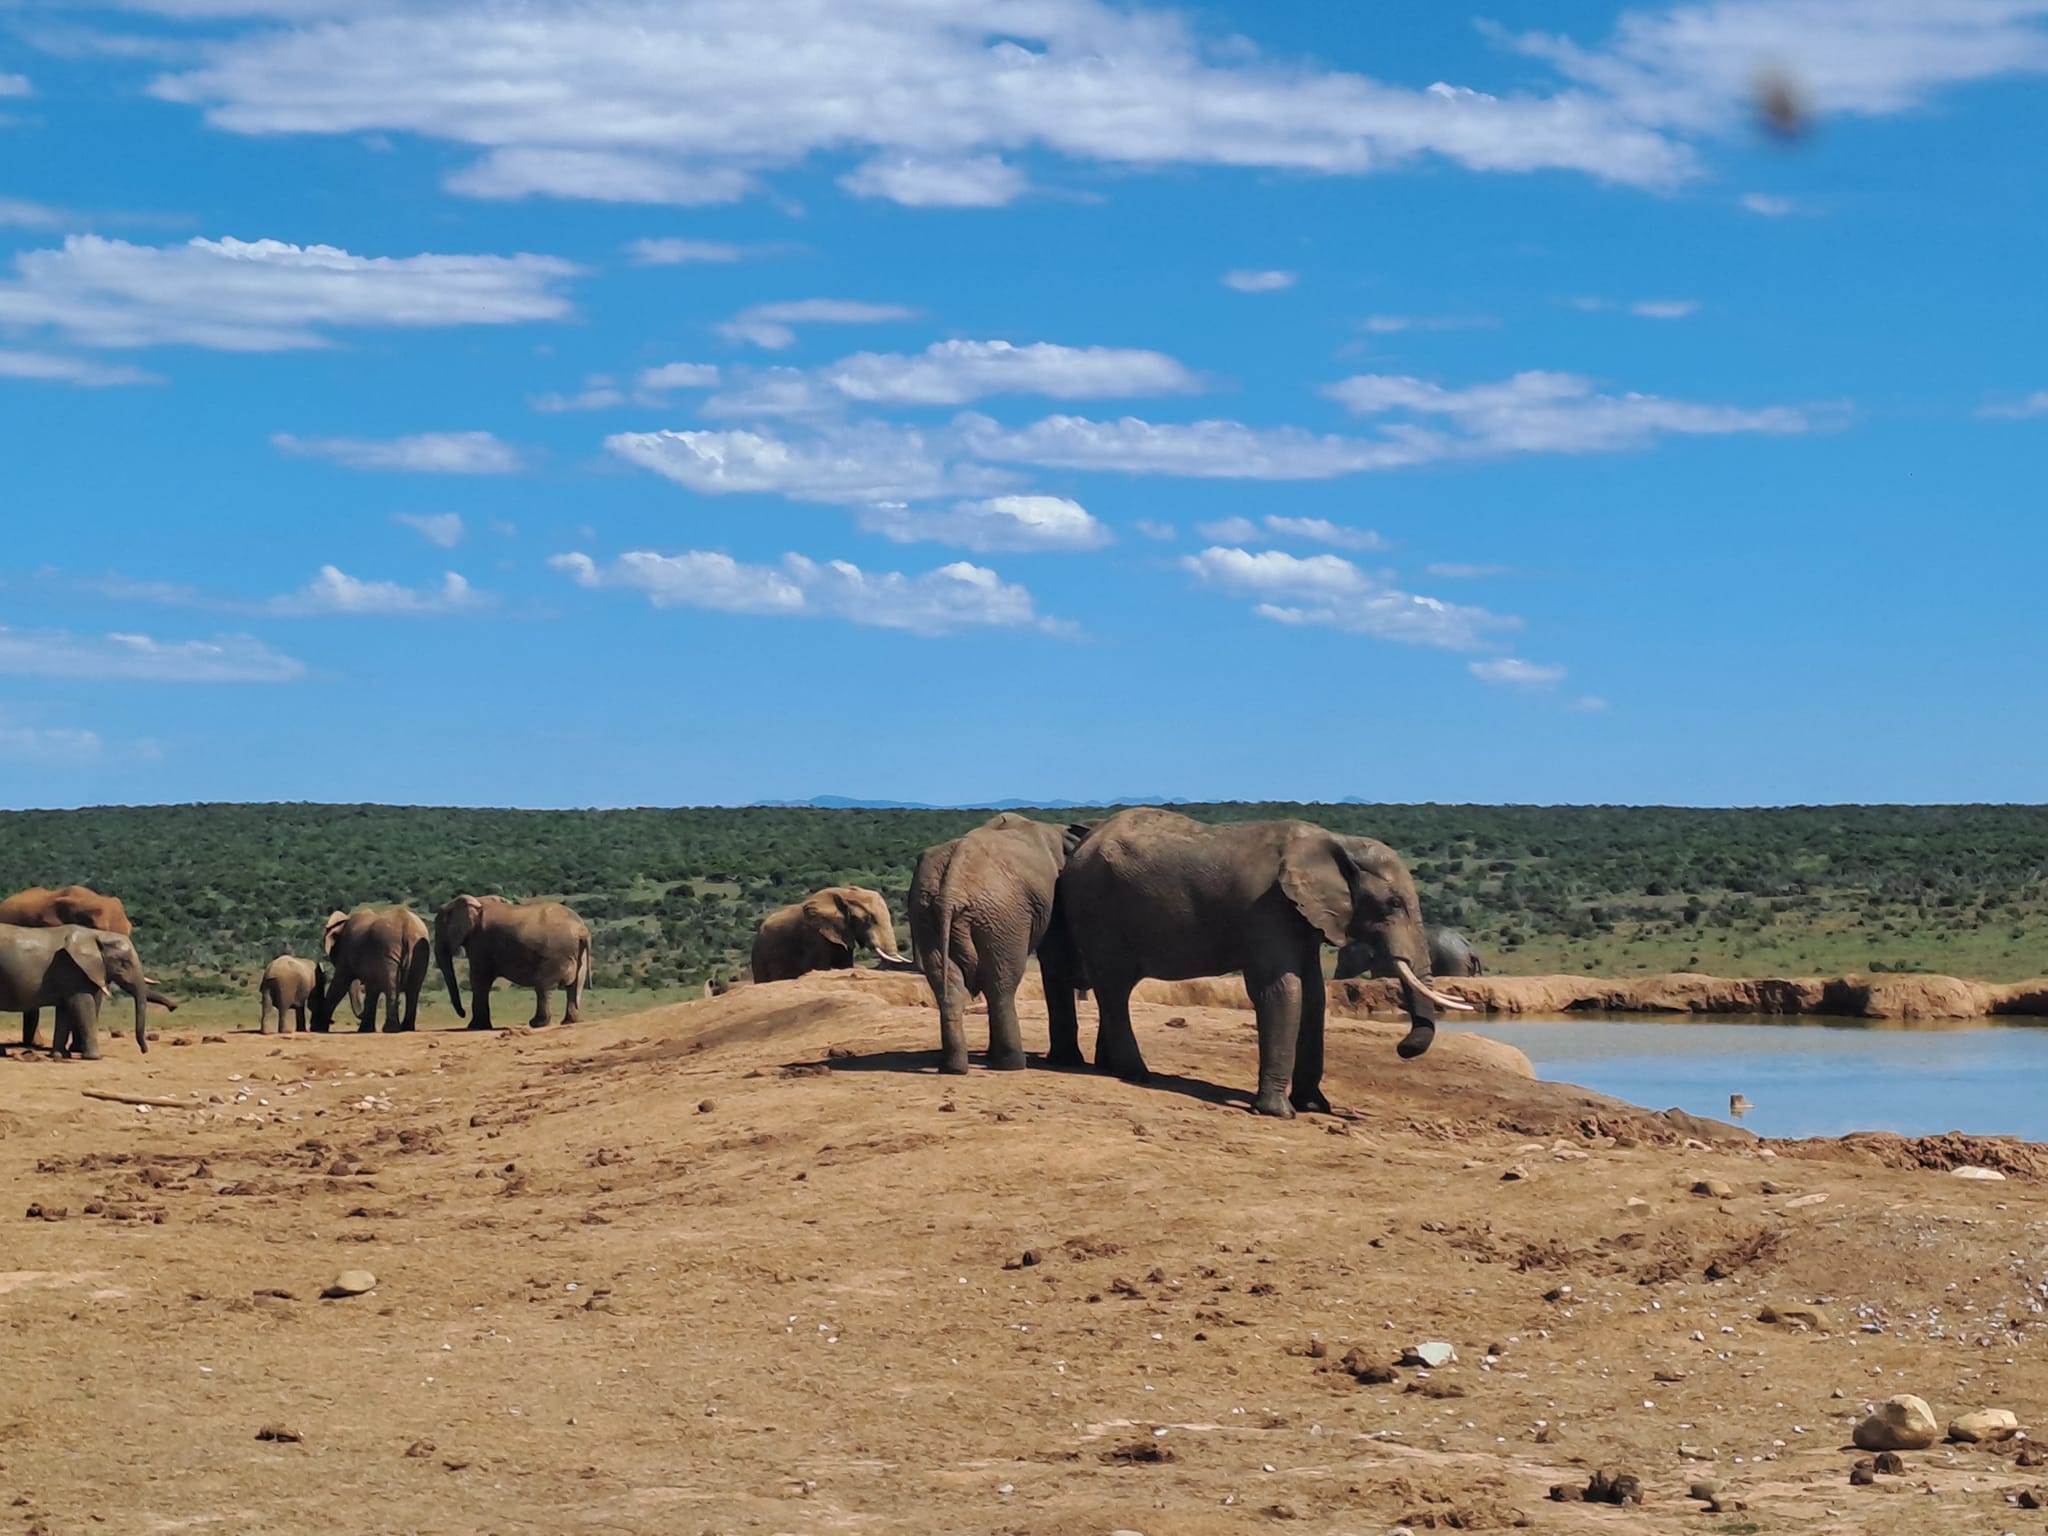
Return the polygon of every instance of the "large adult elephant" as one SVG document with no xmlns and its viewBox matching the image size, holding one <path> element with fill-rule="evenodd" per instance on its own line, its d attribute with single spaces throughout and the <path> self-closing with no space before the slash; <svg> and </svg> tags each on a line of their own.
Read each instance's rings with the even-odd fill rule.
<svg viewBox="0 0 2048 1536">
<path fill-rule="evenodd" d="M 132 925 L 119 898 L 98 893 L 88 887 L 74 884 L 55 891 L 35 886 L 0 901 L 0 924 L 36 927 L 75 925 L 121 935 L 132 935 Z"/>
<path fill-rule="evenodd" d="M 1109 817 L 1070 857 L 1060 882 L 1060 900 L 1099 1003 L 1096 1066 L 1138 1080 L 1147 1073 L 1129 1015 L 1129 994 L 1141 978 L 1184 979 L 1241 971 L 1257 1018 L 1260 1069 L 1254 1111 L 1277 1118 L 1330 1107 L 1322 1092 L 1325 999 L 1320 945 L 1358 943 L 1385 959 L 1401 980 L 1412 1029 L 1397 1049 L 1404 1059 L 1424 1054 L 1433 1039 L 1436 1009 L 1469 1007 L 1429 986 L 1426 938 L 1413 880 L 1397 854 L 1374 839 L 1343 836 L 1297 819 L 1208 825 L 1158 808 L 1140 807 Z"/>
<path fill-rule="evenodd" d="M 1020 1070 L 1027 1064 L 1014 999 L 1032 953 L 1038 953 L 1049 1022 L 1050 1064 L 1082 1065 L 1074 998 L 1080 971 L 1056 897 L 1059 877 L 1069 855 L 1091 829 L 1085 825 L 1058 826 L 1005 812 L 955 840 L 925 850 L 916 866 L 908 902 L 912 950 L 933 992 L 941 1019 L 941 1073 L 958 1074 L 969 1070 L 964 1015 L 968 997 L 983 996 L 988 1004 L 990 1038 L 985 1063 L 991 1070 Z"/>
<path fill-rule="evenodd" d="M 565 1024 L 581 1022 L 581 1000 L 591 972 L 591 935 L 585 922 L 567 906 L 554 902 L 515 903 L 496 896 L 461 895 L 440 908 L 434 926 L 434 954 L 458 1017 L 466 1016 L 455 964 L 456 952 L 468 955 L 474 1017 L 469 1027 L 475 1031 L 492 1029 L 490 991 L 498 978 L 536 991 L 536 1008 L 530 1027 L 544 1027 L 552 1023 L 552 988 L 566 989 Z"/>
<path fill-rule="evenodd" d="M 384 1003 L 386 1033 L 415 1029 L 420 995 L 430 967 L 430 942 L 425 923 L 407 907 L 396 905 L 381 909 L 365 906 L 352 913 L 332 912 L 324 924 L 323 950 L 333 970 L 324 990 L 314 995 L 312 1028 L 318 1032 L 330 1031 L 337 1002 L 360 982 L 364 1001 L 358 1033 L 376 1031 L 379 1000 Z"/>
<path fill-rule="evenodd" d="M 1432 978 L 1476 977 L 1485 973 L 1483 961 L 1466 936 L 1457 930 L 1430 925 L 1425 929 Z M 1347 944 L 1339 949 L 1333 977 L 1342 980 L 1374 974 L 1392 975 L 1391 971 L 1374 971 L 1374 958 L 1366 946 Z"/>
<path fill-rule="evenodd" d="M 893 923 L 887 902 L 878 892 L 862 887 L 838 886 L 819 890 L 800 902 L 778 909 L 761 920 L 751 950 L 751 972 L 754 982 L 794 979 L 810 971 L 851 968 L 856 950 L 870 948 L 888 965 L 909 969 L 911 963 L 897 953 Z"/>
<path fill-rule="evenodd" d="M 101 1056 L 98 1023 L 101 1000 L 117 986 L 134 1000 L 134 1032 L 139 1051 L 147 1052 L 146 1015 L 149 983 L 130 937 L 75 925 L 40 926 L 0 925 L 0 1008 L 25 1014 L 24 1047 L 33 1047 L 35 1011 L 47 1006 L 57 1010 L 52 1053 L 96 1060 Z"/>
</svg>

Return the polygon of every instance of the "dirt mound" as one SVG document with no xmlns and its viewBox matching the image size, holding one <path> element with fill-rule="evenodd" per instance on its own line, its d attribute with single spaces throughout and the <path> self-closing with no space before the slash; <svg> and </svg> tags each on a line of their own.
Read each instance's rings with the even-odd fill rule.
<svg viewBox="0 0 2048 1536">
<path fill-rule="evenodd" d="M 1995 1405 L 2048 1425 L 2034 1261 L 2048 1200 L 2033 1183 L 1972 1184 L 1935 1171 L 1948 1156 L 2021 1171 L 2045 1150 L 1950 1139 L 1801 1146 L 1796 1160 L 1739 1132 L 1532 1080 L 1518 1061 L 1448 1027 L 1428 1057 L 1401 1063 L 1392 1022 L 1334 1020 L 1327 1085 L 1339 1114 L 1272 1122 L 1246 1113 L 1256 1054 L 1246 1006 L 1141 1000 L 1133 1011 L 1156 1077 L 1141 1087 L 1078 1071 L 935 1076 L 936 1022 L 913 977 L 849 974 L 774 985 L 568 1030 L 261 1037 L 75 1065 L 3 1060 L 1 1325 L 9 1368 L 7 1478 L 22 1531 L 541 1532 L 1234 1532 L 1278 1521 L 1305 1532 L 1533 1527 L 1566 1536 L 1701 1529 L 1684 1489 L 1708 1459 L 1759 1528 L 1882 1535 L 2008 1529 L 2006 1494 L 2039 1479 L 1984 1449 L 1912 1457 L 1910 1499 L 1848 1489 L 1842 1445 L 1866 1395 L 1918 1390 L 1944 1413 Z M 1547 1490 L 1604 1466 L 1639 1476 L 1649 1501 L 1624 1512 L 1548 1503 Z M 190 1105 L 185 1110 L 84 1099 L 88 1087 Z M 1457 1356 L 1432 1370 L 1398 1363 L 1429 1340 Z M 1043 1010 L 1025 1009 L 1026 1044 L 1043 1046 Z"/>
<path fill-rule="evenodd" d="M 1602 1012 L 1625 1014 L 1805 1015 L 1874 1019 L 1965 1020 L 2004 1014 L 2048 1016 L 2048 981 L 2000 985 L 1940 975 L 1884 975 L 1831 978 L 1722 978 L 1687 972 L 1632 978 L 1607 978 L 1569 975 L 1462 978 L 1441 981 L 1440 986 L 1489 1014 L 1514 1015 Z M 1358 1013 L 1392 1013 L 1400 1011 L 1397 983 L 1360 980 L 1330 983 L 1331 1010 Z"/>
</svg>

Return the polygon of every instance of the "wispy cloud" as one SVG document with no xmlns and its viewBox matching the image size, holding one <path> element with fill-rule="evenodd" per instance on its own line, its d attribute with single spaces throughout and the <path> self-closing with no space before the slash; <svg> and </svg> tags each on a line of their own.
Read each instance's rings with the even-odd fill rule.
<svg viewBox="0 0 2048 1536">
<path fill-rule="evenodd" d="M 0 626 L 0 675 L 87 680 L 168 683 L 212 683 L 287 682 L 304 676 L 304 664 L 247 635 L 226 635 L 207 640 L 169 642 L 133 632 L 84 635 L 62 631 L 21 630 Z"/>
<path fill-rule="evenodd" d="M 980 553 L 1090 550 L 1112 543 L 1112 533 L 1078 503 L 1066 498 L 1040 495 L 1007 495 L 958 503 L 948 509 L 925 511 L 898 505 L 872 507 L 859 513 L 859 526 L 900 543 L 931 542 L 949 544 Z"/>
<path fill-rule="evenodd" d="M 1489 684 L 1520 689 L 1547 689 L 1564 680 L 1568 673 L 1564 667 L 1535 664 L 1512 656 L 1468 663 L 1468 669 L 1474 677 Z"/>
<path fill-rule="evenodd" d="M 815 370 L 773 369 L 742 375 L 730 391 L 707 402 L 707 413 L 726 417 L 811 415 L 852 403 L 889 406 L 956 405 L 996 395 L 1037 395 L 1062 399 L 1107 398 L 1188 394 L 1201 390 L 1202 380 L 1174 358 L 1153 350 L 957 340 L 937 343 L 918 354 L 859 353 Z"/>
<path fill-rule="evenodd" d="M 2048 390 L 2034 392 L 2017 400 L 1989 404 L 1979 410 L 1978 415 L 1988 419 L 2021 419 L 2048 416 Z"/>
<path fill-rule="evenodd" d="M 1764 217 L 1775 218 L 1787 217 L 1800 211 L 1799 206 L 1795 200 L 1787 196 L 1759 193 L 1749 193 L 1740 198 L 1740 206 L 1750 212 Z"/>
<path fill-rule="evenodd" d="M 30 201 L 0 196 L 0 227 L 35 229 L 56 229 L 71 221 L 74 216 L 59 208 Z M 6 93 L 0 90 L 0 97 Z"/>
<path fill-rule="evenodd" d="M 32 86 L 28 77 L 17 73 L 0 72 L 0 98 L 23 97 L 32 94 Z"/>
<path fill-rule="evenodd" d="M 429 514 L 395 514 L 393 521 L 416 532 L 430 544 L 443 549 L 453 549 L 462 542 L 466 534 L 465 521 L 459 514 L 449 512 Z"/>
<path fill-rule="evenodd" d="M 1376 531 L 1339 525 L 1324 519 L 1267 514 L 1257 521 L 1239 516 L 1198 525 L 1201 537 L 1220 543 L 1243 543 L 1256 540 L 1303 541 L 1358 551 L 1384 551 L 1392 546 Z"/>
<path fill-rule="evenodd" d="M 1002 581 L 994 571 L 961 561 L 915 576 L 897 572 L 869 572 L 845 561 L 820 562 L 792 553 L 776 565 L 745 564 L 719 552 L 689 551 L 674 556 L 635 550 L 602 565 L 581 552 L 554 556 L 549 563 L 584 588 L 620 588 L 641 593 L 657 607 L 697 607 L 721 612 L 789 617 L 829 617 L 863 625 L 934 636 L 976 627 L 1029 628 L 1058 632 L 1068 627 L 1039 616 L 1029 590 Z"/>
<path fill-rule="evenodd" d="M 101 757 L 104 745 L 98 733 L 87 729 L 54 727 L 37 723 L 35 718 L 0 705 L 0 762 L 39 764 L 72 764 L 89 762 Z"/>
<path fill-rule="evenodd" d="M 950 461 L 945 443 L 919 430 L 874 423 L 831 427 L 811 437 L 791 440 L 763 431 L 670 431 L 616 434 L 605 441 L 613 454 L 702 494 L 771 493 L 798 500 L 839 504 L 910 503 L 1010 489 L 1016 478 L 996 470 Z"/>
<path fill-rule="evenodd" d="M 1224 285 L 1242 293 L 1259 294 L 1283 291 L 1296 285 L 1299 274 L 1291 270 L 1273 269 L 1262 270 L 1238 269 L 1227 272 L 1221 280 Z"/>
<path fill-rule="evenodd" d="M 0 348 L 0 378 L 65 384 L 91 388 L 163 383 L 159 376 L 131 366 L 104 364 L 73 356 Z"/>
<path fill-rule="evenodd" d="M 697 168 L 676 164 L 659 157 L 609 149 L 578 149 L 549 146 L 508 146 L 490 150 L 481 160 L 446 177 L 448 190 L 474 198 L 510 201 L 536 196 L 603 202 L 702 206 L 739 201 L 755 187 L 754 177 L 736 167 Z"/>
<path fill-rule="evenodd" d="M 915 319 L 917 310 L 900 305 L 829 299 L 807 299 L 754 305 L 715 327 L 717 333 L 732 341 L 751 344 L 769 350 L 783 350 L 795 345 L 797 324 L 878 324 Z"/>
<path fill-rule="evenodd" d="M 529 397 L 529 404 L 536 412 L 552 414 L 610 409 L 627 403 L 628 397 L 609 375 L 589 375 L 582 390 L 572 394 L 548 393 Z"/>
<path fill-rule="evenodd" d="M 721 374 L 717 365 L 685 362 L 675 362 L 641 370 L 635 382 L 640 391 L 659 392 L 680 389 L 715 387 L 720 382 Z"/>
<path fill-rule="evenodd" d="M 721 264 L 737 262 L 746 254 L 746 248 L 737 244 L 677 238 L 646 238 L 630 242 L 625 248 L 630 260 L 636 265 L 657 266 L 692 264 Z"/>
<path fill-rule="evenodd" d="M 1511 568 L 1502 565 L 1444 562 L 1430 564 L 1425 567 L 1426 573 L 1439 579 L 1460 580 L 1473 580 L 1490 578 L 1511 574 Z"/>
<path fill-rule="evenodd" d="M 281 451 L 294 456 L 325 458 L 353 469 L 464 475 L 500 475 L 518 473 L 524 466 L 519 450 L 486 431 L 413 434 L 390 439 L 371 439 L 347 437 L 300 437 L 290 433 L 274 433 L 270 441 Z"/>
<path fill-rule="evenodd" d="M 1223 479 L 1318 480 L 1423 462 L 1434 454 L 1422 437 L 1369 439 L 1313 433 L 1294 427 L 1260 428 L 1229 420 L 1206 420 L 1189 423 L 1157 423 L 1133 417 L 1107 421 L 1065 415 L 1049 417 L 1020 428 L 1007 428 L 984 416 L 962 416 L 959 427 L 969 452 L 986 459 L 1071 469 Z"/>
<path fill-rule="evenodd" d="M 841 179 L 839 185 L 859 196 L 885 199 L 909 207 L 989 208 L 1007 205 L 1028 190 L 1028 180 L 1023 172 L 994 154 L 949 158 L 930 158 L 918 155 L 894 154 L 872 158 Z"/>
<path fill-rule="evenodd" d="M 1370 316 L 1363 322 L 1363 329 L 1372 334 L 1394 334 L 1411 331 L 1447 331 L 1495 328 L 1499 322 L 1493 317 L 1482 315 L 1425 315 L 1384 313 Z"/>
<path fill-rule="evenodd" d="M 1580 296 L 1567 301 L 1572 308 L 1587 312 L 1620 311 L 1642 319 L 1671 320 L 1687 318 L 1697 313 L 1702 306 L 1696 300 L 1647 300 L 1619 301 L 1595 296 Z"/>
<path fill-rule="evenodd" d="M 1180 565 L 1202 585 L 1257 599 L 1254 614 L 1287 625 L 1329 627 L 1379 638 L 1458 651 L 1481 649 L 1493 632 L 1519 628 L 1520 619 L 1402 591 L 1337 555 L 1297 556 L 1278 551 L 1213 546 L 1181 559 Z"/>
<path fill-rule="evenodd" d="M 473 588 L 461 574 L 447 572 L 439 588 L 411 589 L 396 582 L 355 579 L 332 565 L 325 565 L 311 582 L 296 592 L 272 599 L 264 606 L 267 612 L 286 617 L 351 616 L 427 616 L 472 614 L 495 606 L 496 598 Z"/>
</svg>

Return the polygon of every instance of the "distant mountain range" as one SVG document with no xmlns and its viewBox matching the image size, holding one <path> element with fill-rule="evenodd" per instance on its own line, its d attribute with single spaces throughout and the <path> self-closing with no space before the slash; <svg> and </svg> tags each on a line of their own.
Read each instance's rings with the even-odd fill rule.
<svg viewBox="0 0 2048 1536">
<path fill-rule="evenodd" d="M 1114 805 L 1170 805 L 1230 802 L 1202 802 L 1183 797 L 1133 796 L 1084 801 L 1061 799 L 1009 799 L 940 805 L 922 803 L 864 799 L 828 794 L 801 800 L 764 800 L 749 803 L 751 808 L 791 808 L 944 811 L 974 810 L 1075 809 Z M 1346 804 L 1372 804 L 1362 797 L 1351 796 L 1333 803 Z"/>
</svg>

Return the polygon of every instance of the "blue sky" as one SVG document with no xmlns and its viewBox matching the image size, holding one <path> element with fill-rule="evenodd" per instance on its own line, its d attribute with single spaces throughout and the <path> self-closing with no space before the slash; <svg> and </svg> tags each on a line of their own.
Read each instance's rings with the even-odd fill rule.
<svg viewBox="0 0 2048 1536">
<path fill-rule="evenodd" d="M 2048 424 L 2048 212 L 2037 186 L 2048 129 L 2048 0 L 1731 0 L 1663 8 L 1591 4 L 1114 6 L 1083 0 L 133 0 L 0 3 L 0 804 L 287 799 L 538 805 L 732 803 L 830 793 L 941 802 L 1039 796 L 1729 803 L 2042 799 L 2048 724 L 2038 616 Z M 1788 140 L 1759 125 L 1760 81 L 1791 90 L 1807 128 Z"/>
</svg>

